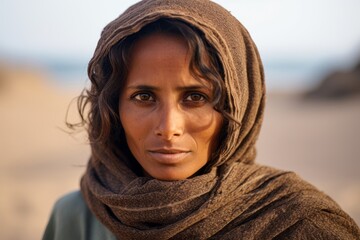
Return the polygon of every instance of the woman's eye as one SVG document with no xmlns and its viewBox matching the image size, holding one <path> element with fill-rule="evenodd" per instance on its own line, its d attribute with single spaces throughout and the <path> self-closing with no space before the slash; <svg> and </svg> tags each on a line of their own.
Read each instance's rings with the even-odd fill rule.
<svg viewBox="0 0 360 240">
<path fill-rule="evenodd" d="M 139 93 L 134 95 L 130 98 L 137 100 L 138 101 L 146 102 L 150 101 L 154 101 L 154 99 L 152 95 L 148 93 Z"/>
<path fill-rule="evenodd" d="M 185 101 L 198 102 L 202 102 L 206 100 L 206 98 L 203 94 L 197 93 L 192 93 L 188 95 L 187 95 L 185 99 Z"/>
</svg>

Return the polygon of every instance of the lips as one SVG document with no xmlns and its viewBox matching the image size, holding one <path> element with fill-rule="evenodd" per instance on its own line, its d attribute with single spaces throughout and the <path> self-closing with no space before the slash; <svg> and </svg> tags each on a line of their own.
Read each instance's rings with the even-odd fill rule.
<svg viewBox="0 0 360 240">
<path fill-rule="evenodd" d="M 191 152 L 187 150 L 177 149 L 168 149 L 162 148 L 164 149 L 159 149 L 149 150 L 148 153 L 154 160 L 162 164 L 177 164 L 182 162 L 190 153 Z"/>
</svg>

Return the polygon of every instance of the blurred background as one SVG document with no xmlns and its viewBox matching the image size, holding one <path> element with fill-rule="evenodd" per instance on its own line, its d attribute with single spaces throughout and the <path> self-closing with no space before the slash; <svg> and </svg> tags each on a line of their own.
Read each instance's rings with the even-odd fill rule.
<svg viewBox="0 0 360 240">
<path fill-rule="evenodd" d="M 76 104 L 73 100 L 87 84 L 86 66 L 91 57 L 103 27 L 136 1 L 121 1 L 109 0 L 105 2 L 86 0 L 71 1 L 67 0 L 0 0 L 0 197 L 0 239 L 40 239 L 55 200 L 65 193 L 79 188 L 79 182 L 90 153 L 85 133 L 69 134 L 64 122 L 69 104 L 69 120 L 76 121 Z M 360 97 L 360 2 L 356 0 L 271 0 L 244 0 L 240 1 L 218 0 L 216 2 L 225 7 L 247 27 L 258 47 L 264 63 L 268 93 L 267 106 L 263 128 L 258 143 L 258 162 L 295 172 L 331 196 L 359 224 L 360 218 Z"/>
</svg>

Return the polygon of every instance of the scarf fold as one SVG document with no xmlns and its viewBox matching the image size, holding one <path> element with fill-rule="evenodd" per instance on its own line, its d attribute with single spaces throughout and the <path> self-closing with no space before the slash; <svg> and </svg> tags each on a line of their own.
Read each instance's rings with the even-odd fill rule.
<svg viewBox="0 0 360 240">
<path fill-rule="evenodd" d="M 111 183 L 99 181 L 101 173 L 93 169 L 82 178 L 82 192 L 88 205 L 97 218 L 120 239 L 239 239 L 272 239 L 283 234 L 287 237 L 296 235 L 285 234 L 306 218 L 323 227 L 328 233 L 319 239 L 336 239 L 341 236 L 345 239 L 356 239 L 360 232 L 353 220 L 340 209 L 335 202 L 312 186 L 299 178 L 294 173 L 286 172 L 254 164 L 236 163 L 230 167 L 220 168 L 215 168 L 209 173 L 185 180 L 169 182 L 143 177 L 137 177 L 129 182 L 120 182 L 124 187 L 118 192 L 110 191 L 109 184 L 120 183 L 113 179 Z M 300 234 L 298 239 L 315 230 L 314 227 L 302 226 L 294 232 Z M 324 222 L 325 219 L 331 223 Z"/>
<path fill-rule="evenodd" d="M 224 70 L 227 101 L 230 115 L 240 122 L 240 126 L 230 121 L 220 155 L 208 172 L 185 180 L 177 181 L 161 181 L 146 177 L 138 177 L 121 159 L 126 157 L 119 146 L 120 154 L 109 154 L 94 143 L 92 147 L 92 156 L 81 182 L 82 193 L 88 206 L 98 219 L 120 239 L 238 239 L 240 235 L 244 239 L 267 239 L 278 236 L 295 226 L 299 221 L 322 209 L 340 216 L 342 225 L 357 229 L 346 214 L 339 210 L 337 205 L 310 185 L 301 180 L 294 174 L 275 170 L 255 164 L 255 144 L 262 123 L 265 98 L 263 67 L 256 47 L 246 29 L 227 11 L 215 3 L 205 0 L 144 0 L 134 5 L 104 28 L 93 57 L 89 64 L 96 66 L 108 54 L 111 47 L 122 39 L 138 31 L 147 24 L 163 17 L 179 19 L 195 27 L 204 33 L 205 38 L 217 51 Z"/>
</svg>

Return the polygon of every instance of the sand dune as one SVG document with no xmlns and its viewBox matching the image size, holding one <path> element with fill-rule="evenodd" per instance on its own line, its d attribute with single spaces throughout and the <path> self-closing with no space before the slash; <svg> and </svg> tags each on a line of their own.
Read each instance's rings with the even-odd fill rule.
<svg viewBox="0 0 360 240">
<path fill-rule="evenodd" d="M 79 93 L 80 89 L 66 90 L 49 83 L 48 76 L 32 70 L 0 67 L 0 145 L 1 150 L 0 173 L 0 239 L 40 239 L 55 200 L 65 193 L 78 188 L 78 183 L 89 155 L 89 149 L 84 135 L 72 136 L 60 129 L 65 129 L 64 120 L 69 102 Z M 359 224 L 360 220 L 360 175 L 356 172 L 360 171 L 360 128 L 358 123 L 360 118 L 360 98 L 355 98 L 338 102 L 303 102 L 297 99 L 295 95 L 269 94 L 265 120 L 258 146 L 258 161 L 265 164 L 296 171 L 302 176 L 333 197 Z M 73 110 L 69 115 L 74 116 Z"/>
</svg>

